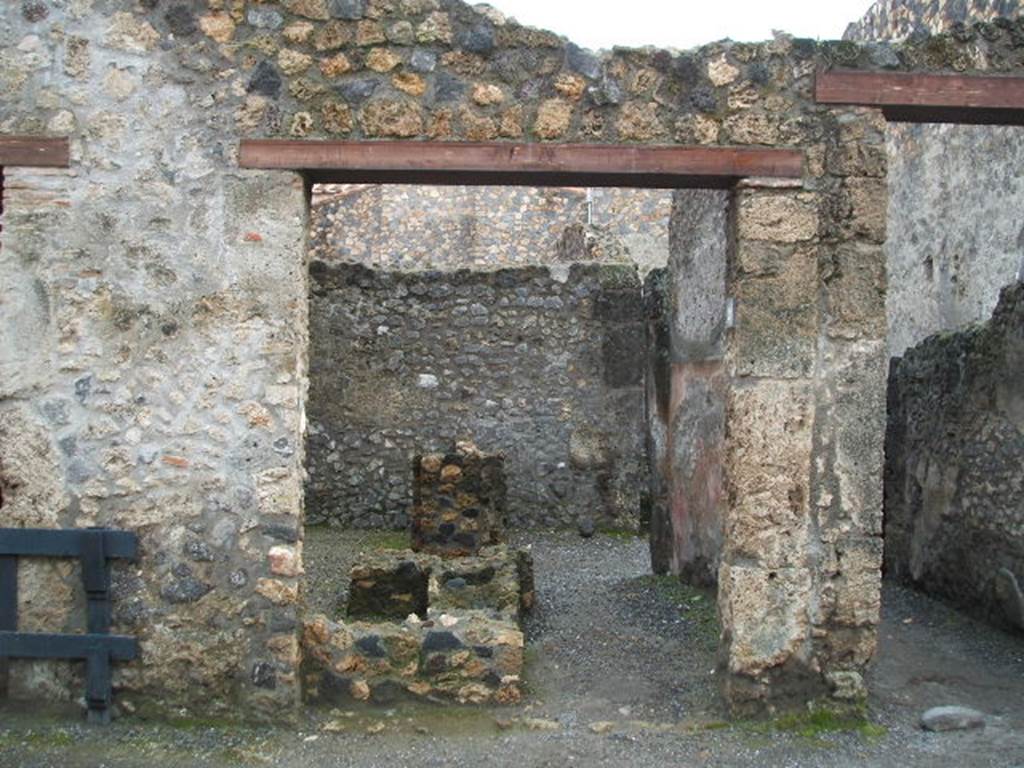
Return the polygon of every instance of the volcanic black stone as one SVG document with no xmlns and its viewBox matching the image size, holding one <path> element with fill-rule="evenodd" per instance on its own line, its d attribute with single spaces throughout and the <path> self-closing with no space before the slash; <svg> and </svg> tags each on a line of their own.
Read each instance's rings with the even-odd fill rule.
<svg viewBox="0 0 1024 768">
<path fill-rule="evenodd" d="M 771 70 L 764 62 L 753 62 L 748 69 L 748 76 L 752 83 L 763 85 L 769 82 L 771 78 Z"/>
<path fill-rule="evenodd" d="M 366 100 L 375 92 L 379 85 L 379 80 L 375 78 L 367 77 L 349 80 L 336 87 L 338 92 L 348 103 L 359 103 Z"/>
<path fill-rule="evenodd" d="M 360 651 L 368 656 L 375 658 L 382 658 L 386 657 L 386 651 L 381 642 L 381 638 L 377 635 L 368 635 L 357 640 L 355 644 Z"/>
<path fill-rule="evenodd" d="M 493 50 L 495 46 L 495 38 L 494 29 L 488 24 L 482 23 L 474 26 L 460 34 L 458 40 L 459 46 L 463 49 L 470 52 L 485 55 L 490 54 Z"/>
<path fill-rule="evenodd" d="M 247 90 L 251 93 L 257 93 L 275 99 L 279 96 L 282 84 L 282 79 L 275 66 L 268 61 L 262 61 L 256 67 L 250 79 Z"/>
<path fill-rule="evenodd" d="M 273 665 L 267 662 L 259 662 L 254 665 L 252 672 L 252 680 L 254 685 L 258 687 L 272 690 L 276 688 L 277 676 Z"/>
<path fill-rule="evenodd" d="M 449 102 L 459 100 L 464 94 L 467 87 L 465 83 L 457 78 L 445 72 L 439 72 L 436 77 L 434 95 L 436 102 Z"/>
<path fill-rule="evenodd" d="M 711 88 L 702 86 L 694 89 L 690 96 L 690 102 L 698 111 L 705 112 L 713 112 L 717 110 L 718 106 L 718 102 L 714 92 Z"/>
<path fill-rule="evenodd" d="M 348 20 L 357 20 L 363 18 L 366 10 L 366 0 L 330 0 L 329 8 L 329 12 L 332 17 Z"/>
<path fill-rule="evenodd" d="M 297 543 L 299 536 L 298 530 L 294 525 L 280 524 L 267 524 L 262 527 L 262 533 L 271 538 L 288 543 Z"/>
<path fill-rule="evenodd" d="M 211 586 L 196 579 L 186 567 L 180 566 L 174 570 L 175 580 L 163 587 L 161 594 L 164 599 L 173 604 L 182 604 L 195 602 L 213 590 Z"/>
<path fill-rule="evenodd" d="M 459 649 L 463 647 L 462 643 L 453 633 L 445 631 L 432 631 L 427 633 L 422 646 L 423 651 L 428 653 L 433 652 L 441 652 Z"/>
<path fill-rule="evenodd" d="M 40 0 L 25 0 L 22 4 L 22 14 L 26 21 L 31 23 L 35 23 L 44 19 L 48 16 L 49 10 L 46 4 Z"/>
<path fill-rule="evenodd" d="M 588 78 L 593 80 L 599 78 L 601 71 L 601 66 L 600 61 L 596 56 L 574 44 L 569 44 L 566 49 L 567 62 L 570 68 Z"/>
<path fill-rule="evenodd" d="M 197 25 L 195 17 L 191 9 L 187 6 L 182 4 L 171 6 L 165 14 L 165 20 L 172 33 L 177 37 L 189 37 L 197 31 Z"/>
</svg>

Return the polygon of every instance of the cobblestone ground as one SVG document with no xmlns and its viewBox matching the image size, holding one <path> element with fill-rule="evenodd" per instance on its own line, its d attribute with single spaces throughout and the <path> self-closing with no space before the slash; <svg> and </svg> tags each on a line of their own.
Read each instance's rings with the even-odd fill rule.
<svg viewBox="0 0 1024 768">
<path fill-rule="evenodd" d="M 518 544 L 531 547 L 536 560 L 539 606 L 527 624 L 529 698 L 514 708 L 453 709 L 409 703 L 386 709 L 308 711 L 296 729 L 243 728 L 184 717 L 174 725 L 159 725 L 124 716 L 107 729 L 84 727 L 75 712 L 30 711 L 13 703 L 0 710 L 0 767 L 121 768 L 140 766 L 455 766 L 757 766 L 856 766 L 1024 768 L 1024 640 L 985 627 L 913 592 L 887 586 L 880 652 L 870 678 L 873 692 L 867 719 L 846 721 L 821 715 L 727 724 L 716 692 L 714 611 L 710 596 L 650 575 L 645 541 L 628 537 L 600 536 L 587 540 L 561 533 L 520 535 Z M 348 565 L 360 549 L 382 543 L 399 546 L 401 538 L 313 530 L 307 543 L 311 603 L 319 610 L 336 610 Z M 949 703 L 973 707 L 987 714 L 985 730 L 933 735 L 920 730 L 917 723 L 924 709 Z"/>
</svg>

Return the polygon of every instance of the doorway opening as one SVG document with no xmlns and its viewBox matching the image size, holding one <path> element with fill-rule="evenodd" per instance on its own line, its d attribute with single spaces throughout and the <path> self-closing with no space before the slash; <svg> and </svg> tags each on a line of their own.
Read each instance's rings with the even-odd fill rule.
<svg viewBox="0 0 1024 768">
<path fill-rule="evenodd" d="M 460 571 L 429 587 L 437 564 L 406 552 L 415 493 L 413 465 L 424 455 L 443 455 L 465 441 L 504 458 L 507 540 L 533 560 L 536 604 L 523 618 L 527 662 L 523 690 L 612 717 L 621 710 L 670 715 L 720 707 L 713 671 L 718 640 L 712 577 L 695 579 L 705 590 L 681 586 L 679 561 L 658 554 L 684 540 L 702 554 L 701 571 L 713 575 L 720 542 L 721 468 L 725 381 L 721 369 L 729 192 L 601 187 L 468 186 L 362 183 L 315 184 L 310 192 L 310 334 L 305 543 L 307 621 L 364 621 L 366 604 L 385 606 L 399 624 L 403 597 L 390 586 L 416 582 L 409 595 L 448 600 L 447 585 L 486 591 Z M 347 698 L 392 702 L 398 680 L 357 674 L 323 685 L 323 675 L 307 676 L 307 701 L 334 704 Z M 686 398 L 678 387 L 682 365 L 692 394 L 696 371 L 717 371 L 701 397 Z M 671 471 L 713 490 L 675 502 L 683 492 L 665 478 Z M 491 585 L 503 579 L 500 562 L 471 573 Z M 408 621 L 441 621 L 419 600 Z M 365 598 L 369 583 L 389 593 L 383 600 Z M 647 532 L 658 530 L 654 568 Z M 686 307 L 674 296 L 678 285 L 688 286 Z M 426 690 L 417 679 L 404 688 Z M 380 649 L 366 641 L 370 657 Z"/>
</svg>

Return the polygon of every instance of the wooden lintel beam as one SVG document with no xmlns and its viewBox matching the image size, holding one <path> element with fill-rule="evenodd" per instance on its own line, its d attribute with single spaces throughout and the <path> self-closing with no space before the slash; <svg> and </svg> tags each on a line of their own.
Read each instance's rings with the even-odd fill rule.
<svg viewBox="0 0 1024 768">
<path fill-rule="evenodd" d="M 0 135 L 0 167 L 26 166 L 67 168 L 70 163 L 69 139 L 65 138 L 44 138 L 28 136 L 20 136 Z"/>
<path fill-rule="evenodd" d="M 853 71 L 833 70 L 819 72 L 816 77 L 815 92 L 817 102 L 823 104 L 881 107 L 887 119 L 904 122 L 951 122 L 1018 125 L 1024 117 L 1024 77 Z"/>
<path fill-rule="evenodd" d="M 803 152 L 796 150 L 750 148 L 486 143 L 398 141 L 358 142 L 283 140 L 242 140 L 238 162 L 243 168 L 296 170 L 308 172 L 316 180 L 381 181 L 431 183 L 466 183 L 637 186 L 691 186 L 695 181 L 712 186 L 723 186 L 748 177 L 801 178 L 803 174 Z"/>
</svg>

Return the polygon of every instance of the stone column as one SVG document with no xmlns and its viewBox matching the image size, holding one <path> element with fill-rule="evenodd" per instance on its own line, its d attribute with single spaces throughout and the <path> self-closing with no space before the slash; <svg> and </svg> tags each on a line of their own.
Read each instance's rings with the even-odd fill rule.
<svg viewBox="0 0 1024 768">
<path fill-rule="evenodd" d="M 726 366 L 732 383 L 726 419 L 726 481 L 728 504 L 719 584 L 719 606 L 723 628 L 724 693 L 734 713 L 769 710 L 827 697 L 854 702 L 864 697 L 862 671 L 874 651 L 880 595 L 882 451 L 885 419 L 884 286 L 885 159 L 879 120 L 873 112 L 852 112 L 833 126 L 824 146 L 812 151 L 809 178 L 800 186 L 746 183 L 735 192 L 728 294 L 736 301 L 735 327 L 726 340 Z"/>
<path fill-rule="evenodd" d="M 667 276 L 667 342 L 659 354 L 664 356 L 665 373 L 653 379 L 665 391 L 652 393 L 659 407 L 651 411 L 653 442 L 659 453 L 653 471 L 664 487 L 665 500 L 653 518 L 651 538 L 656 568 L 668 569 L 692 584 L 713 585 L 717 577 L 722 535 L 724 418 L 727 383 L 723 365 L 723 345 L 727 312 L 726 290 L 728 193 L 715 190 L 679 190 L 674 193 L 670 230 L 670 255 Z"/>
</svg>

